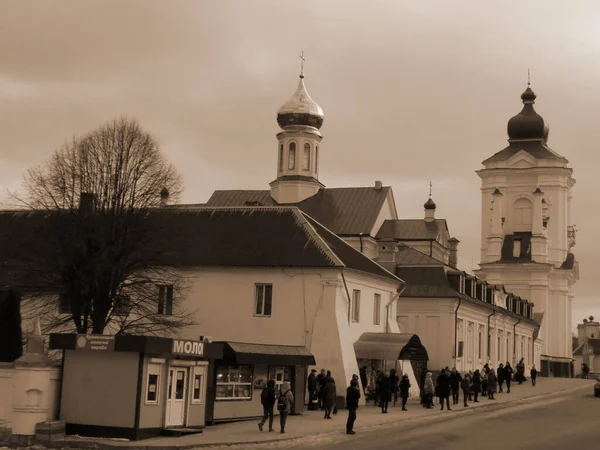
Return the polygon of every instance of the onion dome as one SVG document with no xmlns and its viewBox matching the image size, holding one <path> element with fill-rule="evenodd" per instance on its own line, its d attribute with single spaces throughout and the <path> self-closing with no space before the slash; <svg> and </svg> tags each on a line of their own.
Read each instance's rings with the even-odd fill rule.
<svg viewBox="0 0 600 450">
<path fill-rule="evenodd" d="M 427 210 L 434 210 L 436 209 L 436 205 L 432 198 L 430 197 L 424 205 L 424 209 Z"/>
<path fill-rule="evenodd" d="M 532 89 L 528 86 L 524 93 L 521 96 L 524 106 L 521 112 L 509 120 L 507 128 L 509 137 L 509 140 L 538 140 L 547 141 L 549 131 L 549 127 L 547 123 L 535 110 L 533 106 L 535 102 L 536 96 Z"/>
<path fill-rule="evenodd" d="M 292 125 L 297 125 L 310 126 L 318 129 L 322 126 L 324 118 L 323 110 L 319 106 L 310 96 L 307 91 L 303 80 L 305 76 L 301 75 L 297 90 L 290 99 L 279 108 L 277 116 L 277 122 L 281 128 Z"/>
</svg>

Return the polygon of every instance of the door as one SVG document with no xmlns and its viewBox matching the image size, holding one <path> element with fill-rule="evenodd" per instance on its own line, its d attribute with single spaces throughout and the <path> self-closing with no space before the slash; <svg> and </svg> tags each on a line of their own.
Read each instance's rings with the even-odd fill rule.
<svg viewBox="0 0 600 450">
<path fill-rule="evenodd" d="M 186 396 L 188 372 L 188 368 L 175 368 L 169 368 L 168 383 L 166 410 L 166 426 L 176 427 L 179 426 L 184 426 L 185 422 Z"/>
</svg>

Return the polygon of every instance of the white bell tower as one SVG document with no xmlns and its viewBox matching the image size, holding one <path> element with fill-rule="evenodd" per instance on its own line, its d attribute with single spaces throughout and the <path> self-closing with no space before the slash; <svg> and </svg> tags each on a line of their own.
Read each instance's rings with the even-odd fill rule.
<svg viewBox="0 0 600 450">
<path fill-rule="evenodd" d="M 521 97 L 524 105 L 522 111 L 508 121 L 509 146 L 482 162 L 485 168 L 477 172 L 482 181 L 482 230 L 480 276 L 492 284 L 501 284 L 514 293 L 535 303 L 534 317 L 540 325 L 542 375 L 568 377 L 572 360 L 571 315 L 573 297 L 571 290 L 578 277 L 578 265 L 571 250 L 575 243 L 575 228 L 571 220 L 571 190 L 575 183 L 566 159 L 547 146 L 549 126 L 533 108 L 536 97 L 529 85 Z"/>
</svg>

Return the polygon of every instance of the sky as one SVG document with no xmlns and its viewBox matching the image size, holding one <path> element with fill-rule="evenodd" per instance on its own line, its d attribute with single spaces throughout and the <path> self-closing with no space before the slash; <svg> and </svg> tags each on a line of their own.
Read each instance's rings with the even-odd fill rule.
<svg viewBox="0 0 600 450">
<path fill-rule="evenodd" d="M 577 181 L 573 193 L 573 218 L 579 232 L 574 252 L 580 263 L 580 280 L 575 287 L 574 325 L 589 315 L 600 317 L 600 307 L 594 285 L 594 268 L 600 245 L 593 231 L 599 222 L 596 130 L 600 107 L 600 31 L 597 25 L 600 3 L 592 1 L 508 1 L 318 0 L 312 1 L 206 0 L 184 1 L 120 0 L 52 1 L 0 0 L 0 195 L 20 187 L 26 169 L 48 160 L 54 150 L 71 138 L 121 116 L 134 117 L 159 140 L 163 152 L 180 171 L 185 182 L 184 203 L 204 203 L 215 189 L 265 189 L 276 176 L 276 110 L 292 95 L 297 85 L 301 50 L 305 56 L 305 80 L 308 91 L 325 112 L 319 178 L 327 187 L 372 186 L 377 179 L 393 188 L 400 218 L 420 218 L 432 182 L 438 217 L 447 218 L 451 233 L 460 240 L 459 263 L 468 272 L 479 262 L 481 200 L 477 173 L 482 161 L 506 146 L 506 123 L 522 106 L 519 96 L 527 86 L 527 69 L 537 96 L 536 109 L 550 125 L 549 146 L 569 160 Z"/>
</svg>

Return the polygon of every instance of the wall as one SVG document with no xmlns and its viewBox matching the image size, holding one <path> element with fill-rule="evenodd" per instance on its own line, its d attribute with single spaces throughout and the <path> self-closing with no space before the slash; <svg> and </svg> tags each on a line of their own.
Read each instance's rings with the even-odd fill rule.
<svg viewBox="0 0 600 450">
<path fill-rule="evenodd" d="M 9 427 L 12 421 L 13 407 L 13 377 L 15 372 L 13 363 L 0 363 L 0 427 L 4 426 Z M 48 410 L 47 420 L 58 420 L 58 413 L 59 403 L 61 367 L 55 367 L 51 369 L 50 382 L 50 391 L 44 396 L 45 404 Z"/>
<path fill-rule="evenodd" d="M 146 403 L 146 399 L 148 386 L 148 368 L 151 358 L 145 356 L 142 377 L 142 394 L 140 402 L 140 417 L 139 428 L 155 428 L 164 426 L 165 420 L 166 399 L 168 386 L 168 375 L 165 363 L 152 363 L 154 367 L 158 368 L 159 376 L 159 400 L 158 404 Z"/>
<path fill-rule="evenodd" d="M 68 423 L 88 425 L 123 427 L 133 427 L 134 423 L 138 373 L 138 354 L 121 352 L 100 353 L 69 350 L 65 350 L 64 377 L 60 415 L 60 419 Z"/>
</svg>

